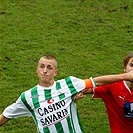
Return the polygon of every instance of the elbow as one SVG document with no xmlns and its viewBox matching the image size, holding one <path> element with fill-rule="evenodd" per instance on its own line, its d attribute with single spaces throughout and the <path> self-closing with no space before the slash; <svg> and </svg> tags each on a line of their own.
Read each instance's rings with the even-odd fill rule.
<svg viewBox="0 0 133 133">
<path fill-rule="evenodd" d="M 0 126 L 1 126 L 5 123 L 10 120 L 11 119 L 9 119 L 5 117 L 1 114 L 0 117 Z"/>
</svg>

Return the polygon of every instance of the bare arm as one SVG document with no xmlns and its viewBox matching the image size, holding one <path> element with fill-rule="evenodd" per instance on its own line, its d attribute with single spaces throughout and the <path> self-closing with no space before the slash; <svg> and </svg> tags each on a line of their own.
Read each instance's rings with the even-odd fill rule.
<svg viewBox="0 0 133 133">
<path fill-rule="evenodd" d="M 100 76 L 93 78 L 94 81 L 96 86 L 100 86 L 103 85 L 108 84 L 119 81 L 124 80 L 133 82 L 133 70 L 127 73 L 120 74 L 114 75 L 110 75 Z"/>
<path fill-rule="evenodd" d="M 133 82 L 133 70 L 127 73 L 120 74 L 114 75 L 110 75 L 100 76 L 93 78 L 95 86 L 98 87 L 96 86 L 101 86 L 107 84 L 108 84 L 119 81 L 124 80 Z M 93 92 L 91 88 L 87 89 L 85 89 L 79 92 L 74 98 L 74 100 L 79 100 L 77 99 L 83 98 L 84 94 L 92 94 Z"/>
<path fill-rule="evenodd" d="M 9 119 L 5 117 L 1 114 L 0 117 L 0 126 L 1 126 L 5 123 L 10 120 L 11 119 Z"/>
</svg>

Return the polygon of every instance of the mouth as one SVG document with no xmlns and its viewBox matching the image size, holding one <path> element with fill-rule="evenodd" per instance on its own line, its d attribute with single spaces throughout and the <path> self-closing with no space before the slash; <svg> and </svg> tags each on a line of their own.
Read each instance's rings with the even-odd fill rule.
<svg viewBox="0 0 133 133">
<path fill-rule="evenodd" d="M 47 78 L 49 76 L 47 75 L 41 75 L 42 78 Z"/>
<path fill-rule="evenodd" d="M 48 77 L 48 75 L 41 75 L 41 77 Z"/>
</svg>

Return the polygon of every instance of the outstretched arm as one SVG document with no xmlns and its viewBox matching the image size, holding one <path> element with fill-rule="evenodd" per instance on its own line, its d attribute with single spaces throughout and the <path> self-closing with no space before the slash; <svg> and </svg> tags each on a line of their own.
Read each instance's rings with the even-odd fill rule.
<svg viewBox="0 0 133 133">
<path fill-rule="evenodd" d="M 94 77 L 96 78 L 91 78 L 91 80 L 93 83 L 93 87 L 96 86 L 94 87 L 101 86 L 107 84 L 109 84 L 115 82 L 124 80 L 133 82 L 133 70 L 127 73 L 120 74 L 114 75 L 109 75 Z M 83 90 L 78 93 L 74 98 L 74 100 L 77 100 L 84 97 L 82 96 L 85 94 L 92 94 L 93 93 L 91 85 L 90 88 L 86 89 Z"/>
<path fill-rule="evenodd" d="M 124 80 L 133 82 L 133 70 L 127 73 L 120 74 L 114 75 L 110 75 L 100 76 L 93 78 L 94 81 L 96 86 L 100 86 L 103 85 L 108 84 L 119 81 Z"/>
<path fill-rule="evenodd" d="M 1 114 L 0 117 L 0 126 L 1 126 L 5 123 L 10 120 L 11 119 L 9 119 L 5 117 Z"/>
</svg>

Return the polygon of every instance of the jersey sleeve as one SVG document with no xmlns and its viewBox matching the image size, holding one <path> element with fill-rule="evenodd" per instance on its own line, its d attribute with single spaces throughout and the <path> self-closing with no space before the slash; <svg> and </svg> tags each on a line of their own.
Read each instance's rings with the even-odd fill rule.
<svg viewBox="0 0 133 133">
<path fill-rule="evenodd" d="M 21 100 L 20 96 L 17 101 L 6 108 L 5 109 L 3 112 L 3 115 L 7 118 L 11 119 L 12 118 L 16 118 L 24 116 L 31 116 L 31 114 L 27 108 L 25 106 Z"/>
<path fill-rule="evenodd" d="M 73 88 L 76 89 L 77 93 L 78 92 L 86 88 L 86 84 L 84 80 L 71 76 L 70 75 L 71 82 L 72 80 Z"/>
</svg>

